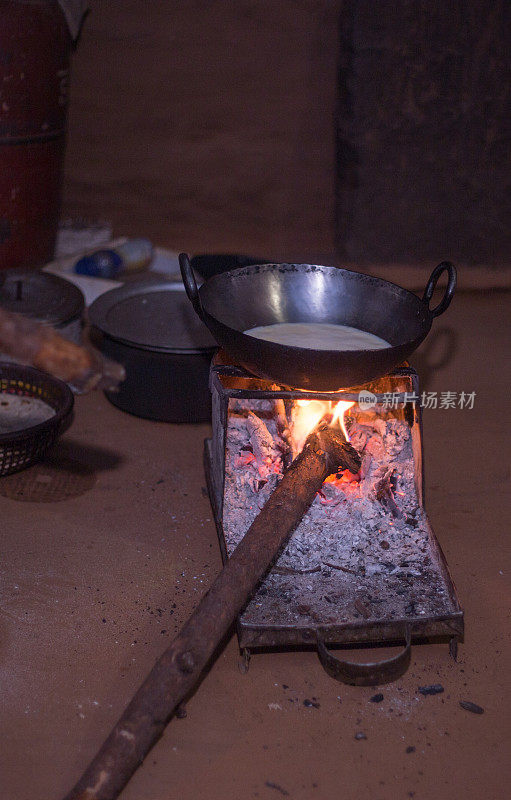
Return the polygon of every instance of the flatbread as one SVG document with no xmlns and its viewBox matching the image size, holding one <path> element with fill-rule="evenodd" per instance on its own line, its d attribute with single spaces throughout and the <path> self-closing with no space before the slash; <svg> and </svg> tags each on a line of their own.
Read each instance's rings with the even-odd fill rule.
<svg viewBox="0 0 511 800">
<path fill-rule="evenodd" d="M 369 332 L 345 325 L 326 323 L 277 323 L 271 325 L 254 327 L 245 331 L 247 335 L 284 345 L 314 350 L 350 351 L 383 349 L 391 346 L 387 341 Z"/>
</svg>

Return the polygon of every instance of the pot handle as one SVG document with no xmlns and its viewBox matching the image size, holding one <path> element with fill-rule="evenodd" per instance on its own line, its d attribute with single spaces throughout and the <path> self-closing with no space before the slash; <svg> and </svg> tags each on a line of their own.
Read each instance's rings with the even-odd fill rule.
<svg viewBox="0 0 511 800">
<path fill-rule="evenodd" d="M 443 297 L 439 304 L 434 309 L 429 309 L 432 316 L 436 317 L 443 313 L 448 307 L 452 299 L 456 287 L 457 279 L 456 267 L 450 261 L 443 261 L 433 270 L 426 287 L 422 299 L 428 306 L 440 276 L 445 270 L 448 274 L 448 283 Z"/>
<path fill-rule="evenodd" d="M 395 680 L 405 673 L 410 663 L 411 655 L 411 634 L 410 627 L 406 626 L 404 633 L 405 647 L 397 655 L 383 661 L 363 663 L 343 661 L 338 659 L 329 652 L 319 632 L 317 632 L 317 648 L 319 660 L 327 673 L 336 680 L 350 685 L 361 686 L 372 686 L 384 684 Z"/>
<path fill-rule="evenodd" d="M 179 256 L 179 261 L 182 278 L 186 293 L 195 311 L 200 318 L 203 319 L 203 311 L 198 288 L 188 255 L 182 252 Z"/>
</svg>

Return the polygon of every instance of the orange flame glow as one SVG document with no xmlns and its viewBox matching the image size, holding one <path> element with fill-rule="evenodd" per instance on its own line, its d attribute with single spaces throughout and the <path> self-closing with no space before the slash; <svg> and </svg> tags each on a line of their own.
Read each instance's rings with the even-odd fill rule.
<svg viewBox="0 0 511 800">
<path fill-rule="evenodd" d="M 333 414 L 331 423 L 332 427 L 337 421 L 341 428 L 347 441 L 350 441 L 349 436 L 345 424 L 344 418 L 346 411 L 354 405 L 354 401 L 339 401 L 336 405 L 333 410 Z"/>
<path fill-rule="evenodd" d="M 335 401 L 312 400 L 298 400 L 293 410 L 292 432 L 293 448 L 293 455 L 296 456 L 303 448 L 307 437 L 321 420 L 323 417 L 330 418 L 329 423 L 331 426 L 338 425 L 342 430 L 348 442 L 349 438 L 345 425 L 344 418 L 345 412 L 356 403 L 348 401 L 340 401 L 335 404 Z"/>
</svg>

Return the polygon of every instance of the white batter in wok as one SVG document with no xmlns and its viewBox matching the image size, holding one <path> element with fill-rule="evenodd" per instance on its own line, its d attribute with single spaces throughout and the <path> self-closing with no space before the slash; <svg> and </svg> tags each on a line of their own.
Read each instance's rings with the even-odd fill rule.
<svg viewBox="0 0 511 800">
<path fill-rule="evenodd" d="M 254 327 L 244 332 L 251 336 L 284 345 L 316 350 L 348 351 L 365 350 L 374 350 L 392 347 L 388 342 L 373 334 L 350 326 L 326 323 L 278 323 L 270 325 Z"/>
</svg>

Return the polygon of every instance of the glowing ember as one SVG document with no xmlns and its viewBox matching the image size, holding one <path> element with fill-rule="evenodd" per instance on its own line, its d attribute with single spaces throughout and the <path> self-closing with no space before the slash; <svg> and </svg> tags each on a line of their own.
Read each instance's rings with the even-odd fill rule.
<svg viewBox="0 0 511 800">
<path fill-rule="evenodd" d="M 339 401 L 307 400 L 298 400 L 295 405 L 292 416 L 292 448 L 294 457 L 302 450 L 307 437 L 324 417 L 331 426 L 338 425 L 349 442 L 349 436 L 345 426 L 344 417 L 346 411 L 354 405 L 354 401 Z"/>
</svg>

